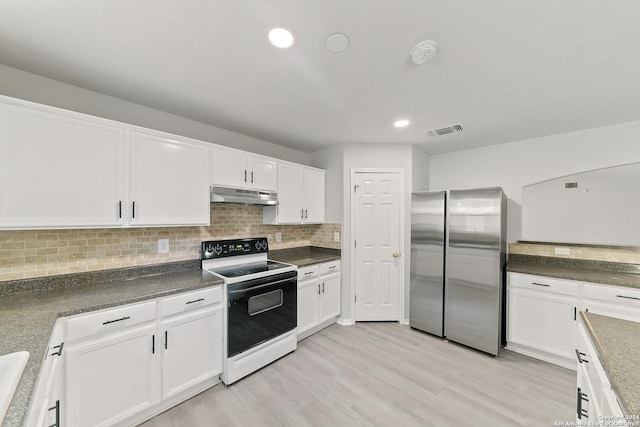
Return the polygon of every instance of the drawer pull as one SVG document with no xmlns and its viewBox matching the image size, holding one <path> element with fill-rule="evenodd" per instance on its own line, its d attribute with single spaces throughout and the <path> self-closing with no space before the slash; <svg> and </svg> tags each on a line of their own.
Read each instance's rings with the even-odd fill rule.
<svg viewBox="0 0 640 427">
<path fill-rule="evenodd" d="M 531 282 L 532 285 L 547 287 L 550 287 L 550 285 L 548 284 L 541 283 Z"/>
<path fill-rule="evenodd" d="M 328 268 L 329 270 L 334 269 L 338 266 L 335 265 L 330 266 Z"/>
<path fill-rule="evenodd" d="M 119 322 L 130 319 L 130 317 L 129 316 L 125 316 L 123 317 L 118 319 L 106 321 L 101 324 L 105 325 L 114 323 Z"/>
<path fill-rule="evenodd" d="M 304 275 L 306 276 L 314 273 L 312 272 L 314 271 L 308 271 L 310 272 L 305 272 Z"/>
<path fill-rule="evenodd" d="M 579 363 L 589 363 L 589 361 L 585 359 L 584 359 L 580 356 L 586 356 L 586 354 L 581 352 L 580 353 L 578 349 L 575 349 L 575 354 L 576 352 L 577 359 Z"/>
<path fill-rule="evenodd" d="M 636 300 L 640 300 L 640 298 L 636 297 L 632 297 L 623 295 L 615 295 L 620 298 Z"/>
<path fill-rule="evenodd" d="M 206 299 L 204 298 L 200 298 L 198 299 L 186 302 L 185 304 L 191 304 L 203 301 Z"/>
<path fill-rule="evenodd" d="M 56 349 L 58 350 L 50 354 L 52 356 L 61 356 L 62 354 L 62 352 L 64 343 L 63 341 L 60 345 L 54 346 L 53 345 L 52 349 Z"/>
</svg>

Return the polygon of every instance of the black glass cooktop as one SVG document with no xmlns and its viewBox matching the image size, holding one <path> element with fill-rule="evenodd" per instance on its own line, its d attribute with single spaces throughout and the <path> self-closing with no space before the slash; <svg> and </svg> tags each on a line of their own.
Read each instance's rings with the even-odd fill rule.
<svg viewBox="0 0 640 427">
<path fill-rule="evenodd" d="M 211 271 L 228 278 L 233 278 L 258 273 L 272 271 L 287 267 L 288 265 L 273 261 L 267 260 L 269 261 L 230 266 L 221 268 L 211 269 Z"/>
</svg>

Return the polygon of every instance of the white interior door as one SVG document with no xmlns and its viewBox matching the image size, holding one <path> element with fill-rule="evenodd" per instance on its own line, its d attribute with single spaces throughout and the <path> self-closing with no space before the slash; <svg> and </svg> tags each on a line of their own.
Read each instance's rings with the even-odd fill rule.
<svg viewBox="0 0 640 427">
<path fill-rule="evenodd" d="M 355 321 L 374 321 L 399 320 L 399 311 L 400 278 L 403 262 L 400 256 L 401 228 L 400 208 L 402 197 L 401 172 L 356 172 L 355 179 L 354 235 L 355 239 L 355 286 L 356 290 L 355 309 Z"/>
</svg>

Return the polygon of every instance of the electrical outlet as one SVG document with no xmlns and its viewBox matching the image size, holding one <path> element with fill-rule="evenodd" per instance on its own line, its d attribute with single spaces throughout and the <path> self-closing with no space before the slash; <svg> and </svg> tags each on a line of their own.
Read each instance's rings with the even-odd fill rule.
<svg viewBox="0 0 640 427">
<path fill-rule="evenodd" d="M 169 251 L 169 239 L 159 239 L 157 243 L 158 245 L 158 254 L 164 253 L 168 253 Z"/>
<path fill-rule="evenodd" d="M 276 232 L 275 235 L 275 241 L 276 243 L 280 243 L 282 240 L 282 233 L 280 232 Z"/>
<path fill-rule="evenodd" d="M 570 255 L 570 249 L 565 247 L 555 247 L 554 250 L 555 255 Z"/>
<path fill-rule="evenodd" d="M 338 232 L 334 232 L 334 242 L 340 242 L 340 233 Z"/>
</svg>

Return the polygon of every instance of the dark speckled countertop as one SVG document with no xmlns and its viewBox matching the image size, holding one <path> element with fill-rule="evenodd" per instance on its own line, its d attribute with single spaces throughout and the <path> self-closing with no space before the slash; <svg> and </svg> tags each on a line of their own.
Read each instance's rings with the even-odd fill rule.
<svg viewBox="0 0 640 427">
<path fill-rule="evenodd" d="M 8 282 L 0 282 L 0 355 L 21 351 L 28 351 L 30 356 L 2 425 L 4 427 L 20 427 L 27 412 L 47 346 L 56 320 L 62 317 L 152 299 L 178 293 L 222 284 L 222 280 L 211 274 L 200 269 L 200 261 L 194 260 L 153 266 L 137 267 L 89 273 L 83 273 Z"/>
<path fill-rule="evenodd" d="M 640 267 L 635 264 L 630 264 L 596 261 L 582 260 L 540 256 L 514 254 L 510 254 L 506 271 L 520 273 L 586 282 L 612 285 L 624 287 L 640 288 Z"/>
<path fill-rule="evenodd" d="M 293 248 L 269 251 L 269 258 L 273 260 L 296 265 L 300 267 L 332 261 L 341 259 L 341 251 L 338 249 L 334 249 L 311 246 Z"/>
<path fill-rule="evenodd" d="M 640 416 L 640 349 L 638 338 L 640 334 L 640 323 L 591 313 L 580 312 L 582 317 L 598 353 L 599 358 L 607 374 L 613 390 L 616 394 L 623 410 L 627 416 Z"/>
</svg>

